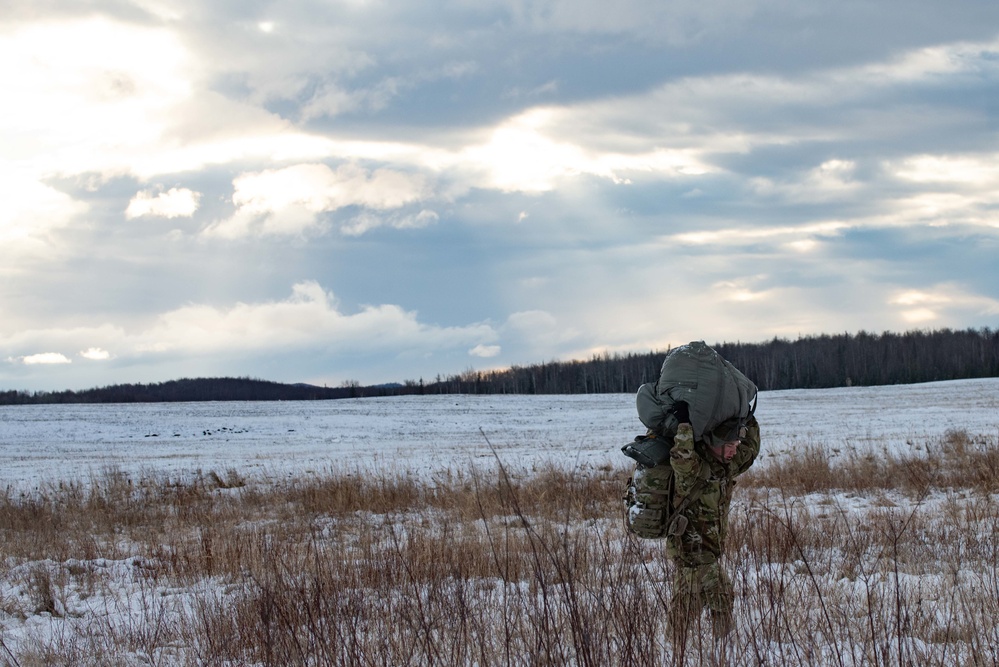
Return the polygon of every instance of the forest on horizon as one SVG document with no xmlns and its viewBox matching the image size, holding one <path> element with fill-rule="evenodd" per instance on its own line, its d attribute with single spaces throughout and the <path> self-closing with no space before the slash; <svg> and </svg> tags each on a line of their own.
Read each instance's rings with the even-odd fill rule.
<svg viewBox="0 0 999 667">
<path fill-rule="evenodd" d="M 369 386 L 349 381 L 335 388 L 301 384 L 287 384 L 245 377 L 181 379 L 149 384 L 121 384 L 79 391 L 0 391 L 0 404 L 173 402 L 197 401 L 312 400 L 422 394 L 562 394 L 635 392 L 644 383 L 657 380 L 667 350 L 639 353 L 594 355 L 590 360 L 554 361 L 490 371 L 469 370 L 456 375 Z M 791 340 L 777 338 L 761 343 L 708 343 L 755 382 L 760 390 L 890 385 L 999 376 L 999 330 L 979 329 L 868 333 L 806 336 Z"/>
</svg>

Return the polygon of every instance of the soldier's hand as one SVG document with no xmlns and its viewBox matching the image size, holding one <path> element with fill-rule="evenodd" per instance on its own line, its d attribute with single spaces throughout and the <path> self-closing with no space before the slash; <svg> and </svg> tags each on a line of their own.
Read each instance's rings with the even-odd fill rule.
<svg viewBox="0 0 999 667">
<path fill-rule="evenodd" d="M 688 403 L 680 401 L 676 403 L 674 407 L 674 414 L 680 424 L 690 423 L 689 408 Z"/>
</svg>

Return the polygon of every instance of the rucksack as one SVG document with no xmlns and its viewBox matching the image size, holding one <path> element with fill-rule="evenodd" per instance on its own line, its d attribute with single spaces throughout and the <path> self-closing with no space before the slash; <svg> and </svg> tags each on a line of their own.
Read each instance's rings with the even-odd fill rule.
<svg viewBox="0 0 999 667">
<path fill-rule="evenodd" d="M 674 506 L 674 476 L 672 467 L 667 463 L 650 467 L 639 462 L 628 481 L 624 498 L 625 512 L 625 523 L 629 532 L 646 539 L 661 539 L 671 535 L 681 535 L 686 531 L 688 521 L 684 513 L 691 503 L 697 499 L 705 483 L 703 479 L 699 480 L 689 494 L 679 506 Z"/>
<path fill-rule="evenodd" d="M 673 485 L 673 470 L 668 464 L 659 466 L 649 467 L 638 463 L 634 472 L 628 482 L 624 499 L 625 507 L 625 521 L 627 529 L 639 537 L 650 539 L 658 539 L 667 536 L 670 521 L 673 515 L 672 509 Z"/>
</svg>

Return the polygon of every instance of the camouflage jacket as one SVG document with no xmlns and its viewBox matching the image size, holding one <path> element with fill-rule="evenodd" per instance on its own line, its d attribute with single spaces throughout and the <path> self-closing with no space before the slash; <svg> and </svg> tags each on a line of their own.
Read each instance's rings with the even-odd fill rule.
<svg viewBox="0 0 999 667">
<path fill-rule="evenodd" d="M 667 548 L 670 555 L 691 566 L 713 562 L 719 558 L 723 550 L 728 514 L 735 477 L 743 473 L 753 464 L 760 450 L 760 435 L 758 422 L 752 416 L 733 458 L 727 462 L 720 461 L 712 455 L 703 441 L 695 441 L 690 425 L 682 425 L 678 430 L 669 456 L 674 478 L 673 506 L 686 518 L 685 528 L 668 537 Z"/>
</svg>

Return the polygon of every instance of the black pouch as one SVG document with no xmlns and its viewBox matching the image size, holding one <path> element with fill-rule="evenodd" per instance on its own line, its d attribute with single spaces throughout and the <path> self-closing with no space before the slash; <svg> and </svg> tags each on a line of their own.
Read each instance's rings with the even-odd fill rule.
<svg viewBox="0 0 999 667">
<path fill-rule="evenodd" d="M 636 436 L 633 442 L 628 443 L 622 447 L 622 452 L 646 468 L 653 468 L 667 460 L 672 446 L 672 442 L 659 438 L 650 436 Z"/>
</svg>

